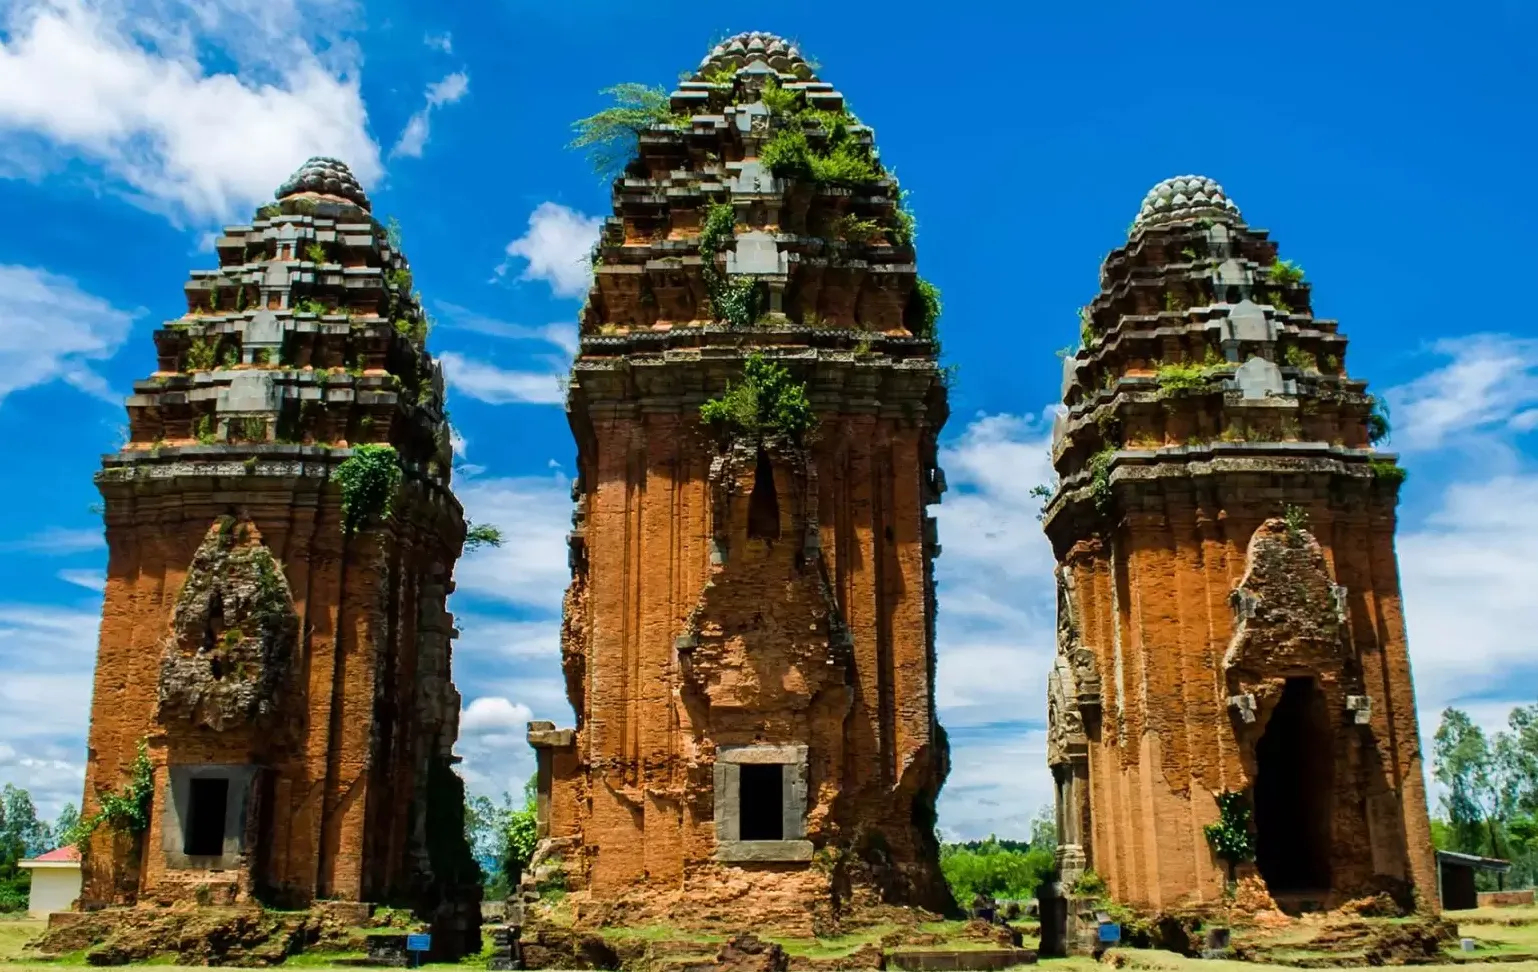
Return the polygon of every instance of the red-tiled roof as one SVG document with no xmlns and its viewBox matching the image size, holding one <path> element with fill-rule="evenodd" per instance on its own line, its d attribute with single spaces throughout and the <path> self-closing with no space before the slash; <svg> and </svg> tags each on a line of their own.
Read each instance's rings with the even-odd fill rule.
<svg viewBox="0 0 1538 972">
<path fill-rule="evenodd" d="M 48 863 L 79 862 L 81 858 L 78 848 L 74 846 L 65 846 L 45 853 L 31 860 L 38 862 Z"/>
</svg>

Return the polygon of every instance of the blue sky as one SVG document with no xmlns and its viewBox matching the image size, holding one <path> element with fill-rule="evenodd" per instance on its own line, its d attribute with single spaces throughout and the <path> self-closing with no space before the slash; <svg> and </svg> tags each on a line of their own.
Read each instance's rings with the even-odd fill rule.
<svg viewBox="0 0 1538 972">
<path fill-rule="evenodd" d="M 572 120 L 602 107 L 598 89 L 624 80 L 669 85 L 728 31 L 769 30 L 797 39 L 875 132 L 883 157 L 913 194 L 921 271 L 944 290 L 944 354 L 961 369 L 942 457 L 952 488 L 939 512 L 942 543 L 939 701 L 955 750 L 940 825 L 954 835 L 1019 834 L 1048 795 L 1042 720 L 1053 629 L 1049 555 L 1027 492 L 1047 479 L 1045 414 L 1057 396 L 1057 349 L 1077 339 L 1076 309 L 1094 294 L 1099 260 L 1122 239 L 1146 189 L 1167 176 L 1196 171 L 1221 181 L 1251 224 L 1268 228 L 1314 281 L 1316 314 L 1337 318 L 1352 341 L 1347 364 L 1394 405 L 1395 447 L 1408 467 L 1399 545 L 1422 720 L 1457 703 L 1488 725 L 1538 695 L 1538 460 L 1538 330 L 1513 301 L 1530 289 L 1538 213 L 1532 198 L 1538 9 L 1526 2 L 1448 5 L 1140 3 L 862 6 L 779 2 L 758 16 L 694 3 L 355 3 L 319 0 L 0 0 L 0 437 L 11 449 L 0 508 L 0 779 L 30 786 L 48 812 L 79 794 L 104 552 L 90 476 L 125 424 L 120 396 L 155 367 L 150 331 L 179 312 L 187 270 L 214 265 L 208 241 L 221 224 L 242 221 L 310 154 L 337 154 L 355 167 L 381 216 L 399 217 L 417 282 L 440 324 L 431 342 L 449 366 L 452 417 L 463 438 L 459 490 L 473 519 L 501 524 L 511 542 L 460 563 L 456 677 L 466 701 L 460 750 L 473 788 L 516 791 L 533 765 L 521 732 L 530 716 L 570 723 L 559 676 L 557 632 L 574 450 L 559 402 L 587 272 L 580 261 L 609 205 L 607 189 L 566 145 Z"/>
</svg>

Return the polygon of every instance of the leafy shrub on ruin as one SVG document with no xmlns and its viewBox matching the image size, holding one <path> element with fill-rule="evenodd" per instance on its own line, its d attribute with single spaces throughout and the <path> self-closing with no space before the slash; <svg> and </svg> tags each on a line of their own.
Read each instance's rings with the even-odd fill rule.
<svg viewBox="0 0 1538 972">
<path fill-rule="evenodd" d="M 1251 808 L 1247 796 L 1241 791 L 1226 791 L 1215 795 L 1219 811 L 1219 821 L 1203 827 L 1203 832 L 1214 854 L 1229 865 L 1230 875 L 1236 865 L 1253 859 L 1255 855 L 1255 838 L 1250 828 Z"/>
<path fill-rule="evenodd" d="M 917 336 L 934 338 L 936 332 L 936 326 L 943 310 L 940 289 L 923 277 L 917 277 L 910 298 L 909 312 L 911 324 L 910 328 Z"/>
<path fill-rule="evenodd" d="M 732 239 L 735 222 L 735 209 L 730 203 L 716 203 L 709 206 L 702 227 L 698 245 L 704 279 L 714 315 L 735 327 L 742 327 L 754 323 L 760 315 L 762 301 L 758 280 L 748 278 L 732 281 L 716 267 L 716 259 L 727 240 Z"/>
<path fill-rule="evenodd" d="M 464 551 L 468 553 L 483 547 L 500 548 L 504 541 L 502 531 L 497 526 L 490 524 L 476 524 L 467 522 L 466 536 L 464 543 Z"/>
<path fill-rule="evenodd" d="M 358 527 L 373 521 L 386 519 L 391 515 L 394 493 L 402 481 L 402 471 L 396 450 L 389 445 L 372 444 L 355 447 L 351 456 L 337 467 L 333 475 L 341 490 L 345 533 L 353 533 Z"/>
<path fill-rule="evenodd" d="M 813 423 L 814 417 L 804 384 L 793 381 L 787 369 L 754 352 L 745 359 L 742 381 L 729 385 L 724 395 L 701 404 L 701 419 L 714 427 L 737 434 L 760 435 L 771 432 L 778 432 L 798 440 Z"/>
<path fill-rule="evenodd" d="M 568 147 L 586 151 L 597 173 L 608 180 L 617 177 L 637 154 L 640 134 L 657 126 L 675 121 L 667 92 L 662 87 L 651 87 L 637 83 L 623 83 L 603 90 L 602 94 L 612 97 L 615 105 L 572 123 L 577 135 Z"/>
</svg>

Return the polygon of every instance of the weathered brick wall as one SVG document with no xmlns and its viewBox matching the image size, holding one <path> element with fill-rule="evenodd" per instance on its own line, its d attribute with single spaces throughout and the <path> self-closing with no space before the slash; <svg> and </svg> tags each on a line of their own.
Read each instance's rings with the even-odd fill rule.
<svg viewBox="0 0 1538 972">
<path fill-rule="evenodd" d="M 817 844 L 879 830 L 899 863 L 922 869 L 926 852 L 911 820 L 913 799 L 936 789 L 944 758 L 936 741 L 925 604 L 924 511 L 920 427 L 874 416 L 826 416 L 818 440 L 801 460 L 777 454 L 773 467 L 780 514 L 780 540 L 749 540 L 747 521 L 755 474 L 752 461 L 741 463 L 730 492 L 712 489 L 714 446 L 696 413 L 594 420 L 593 447 L 582 451 L 585 570 L 580 580 L 583 639 L 565 647 L 584 656 L 587 677 L 579 710 L 583 764 L 573 756 L 557 764 L 551 814 L 553 836 L 581 835 L 593 890 L 609 893 L 646 880 L 685 887 L 695 873 L 705 882 L 717 881 L 710 768 L 716 746 L 799 742 L 811 748 L 807 836 Z M 720 514 L 725 524 L 724 564 L 712 568 L 713 521 Z M 848 631 L 849 647 L 829 642 L 831 627 Z M 681 653 L 676 641 L 693 632 L 700 644 Z M 808 511 L 819 550 L 804 545 Z"/>
<path fill-rule="evenodd" d="M 1119 899 L 1155 907 L 1221 899 L 1226 870 L 1206 844 L 1201 828 L 1219 819 L 1212 793 L 1246 789 L 1254 782 L 1253 747 L 1260 729 L 1238 734 L 1227 707 L 1223 662 L 1235 629 L 1230 594 L 1244 578 L 1250 539 L 1265 517 L 1234 512 L 1238 503 L 1216 508 L 1173 498 L 1165 512 L 1131 515 L 1109 549 L 1072 559 L 1085 623 L 1085 644 L 1095 649 L 1104 692 L 1102 715 L 1090 752 L 1093 865 Z M 1359 653 L 1363 689 L 1375 701 L 1369 726 L 1339 726 L 1334 734 L 1336 771 L 1331 856 L 1337 889 L 1369 889 L 1378 874 L 1407 879 L 1419 887 L 1436 887 L 1392 539 L 1393 508 L 1375 504 L 1374 512 L 1333 510 L 1326 497 L 1288 496 L 1309 514 L 1310 532 L 1320 540 L 1335 580 L 1346 589 L 1351 644 Z M 1346 713 L 1346 695 L 1359 692 L 1329 675 L 1321 680 L 1331 713 Z"/>
</svg>

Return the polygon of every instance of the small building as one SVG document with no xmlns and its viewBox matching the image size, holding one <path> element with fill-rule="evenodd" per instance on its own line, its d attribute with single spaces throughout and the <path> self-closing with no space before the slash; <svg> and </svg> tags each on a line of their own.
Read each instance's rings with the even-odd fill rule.
<svg viewBox="0 0 1538 972">
<path fill-rule="evenodd" d="M 1475 871 L 1493 871 L 1497 876 L 1498 885 L 1503 887 L 1505 874 L 1511 869 L 1511 861 L 1443 850 L 1436 850 L 1439 901 L 1443 911 L 1473 909 L 1481 905 L 1475 883 Z"/>
<path fill-rule="evenodd" d="M 36 858 L 20 860 L 18 866 L 31 872 L 30 894 L 28 912 L 31 917 L 42 918 L 52 912 L 69 910 L 80 894 L 82 884 L 80 851 L 72 845 L 50 851 Z"/>
</svg>

